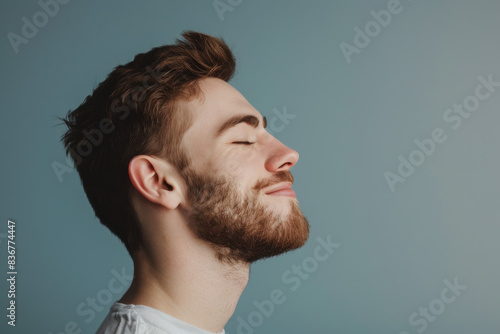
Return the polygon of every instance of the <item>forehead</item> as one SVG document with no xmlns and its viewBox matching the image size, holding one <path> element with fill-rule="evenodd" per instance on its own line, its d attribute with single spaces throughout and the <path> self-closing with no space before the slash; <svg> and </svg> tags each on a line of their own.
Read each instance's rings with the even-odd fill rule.
<svg viewBox="0 0 500 334">
<path fill-rule="evenodd" d="M 187 104 L 192 116 L 193 122 L 189 129 L 186 132 L 184 137 L 187 139 L 195 134 L 197 138 L 208 136 L 214 137 L 218 127 L 228 118 L 237 114 L 245 114 L 254 115 L 259 119 L 263 118 L 260 114 L 244 97 L 241 93 L 228 83 L 220 79 L 214 78 L 204 78 L 199 81 L 199 85 L 203 95 L 200 99 L 191 100 Z"/>
</svg>

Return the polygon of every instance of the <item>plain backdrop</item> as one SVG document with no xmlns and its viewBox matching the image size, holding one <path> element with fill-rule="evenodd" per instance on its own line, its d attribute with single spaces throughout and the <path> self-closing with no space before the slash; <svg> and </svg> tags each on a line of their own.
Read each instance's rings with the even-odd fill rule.
<svg viewBox="0 0 500 334">
<path fill-rule="evenodd" d="M 183 1 L 67 1 L 56 6 L 49 0 L 3 0 L 0 6 L 1 58 L 0 96 L 1 120 L 0 267 L 7 278 L 7 220 L 16 221 L 16 327 L 7 326 L 8 284 L 4 278 L 0 286 L 0 333 L 94 333 L 114 301 L 122 296 L 132 272 L 132 263 L 122 244 L 95 218 L 74 168 L 58 174 L 53 166 L 71 165 L 66 159 L 60 137 L 64 131 L 57 118 L 80 104 L 114 67 L 155 46 L 172 43 L 185 30 L 194 30 L 224 38 L 237 57 L 237 72 L 231 83 L 268 119 L 277 118 L 274 136 L 300 153 L 299 163 L 291 169 L 295 179 L 294 189 L 312 228 L 309 242 L 299 250 L 252 264 L 249 283 L 225 329 L 228 334 L 246 333 L 439 334 L 499 333 L 500 329 L 499 193 L 500 89 L 500 64 L 500 2 L 491 0 L 467 1 L 462 0 L 340 1 L 189 0 Z M 319 240 L 337 244 L 332 253 L 316 252 Z M 280 303 L 267 302 L 273 293 L 281 293 Z M 479 78 L 492 81 L 488 89 Z"/>
</svg>

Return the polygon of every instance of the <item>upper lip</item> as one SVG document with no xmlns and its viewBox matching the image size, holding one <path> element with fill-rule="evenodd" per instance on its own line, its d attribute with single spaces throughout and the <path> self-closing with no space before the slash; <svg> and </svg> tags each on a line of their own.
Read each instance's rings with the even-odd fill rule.
<svg viewBox="0 0 500 334">
<path fill-rule="evenodd" d="M 281 190 L 286 189 L 290 189 L 292 186 L 292 182 L 283 182 L 276 184 L 266 189 L 265 194 L 267 194 Z"/>
</svg>

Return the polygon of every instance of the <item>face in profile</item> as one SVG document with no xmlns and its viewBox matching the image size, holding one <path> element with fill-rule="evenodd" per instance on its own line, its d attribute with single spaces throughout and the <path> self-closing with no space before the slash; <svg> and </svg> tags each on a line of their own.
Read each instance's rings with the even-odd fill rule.
<svg viewBox="0 0 500 334">
<path fill-rule="evenodd" d="M 204 93 L 204 101 L 194 106 L 194 122 L 183 138 L 183 150 L 188 153 L 190 166 L 181 172 L 186 181 L 188 205 L 183 211 L 194 233 L 212 247 L 221 261 L 230 262 L 238 261 L 253 262 L 257 260 L 278 255 L 303 246 L 309 237 L 309 224 L 301 210 L 297 199 L 290 189 L 293 182 L 293 177 L 289 170 L 298 160 L 298 154 L 281 143 L 264 129 L 262 117 L 243 97 L 238 91 L 224 81 L 216 79 L 206 79 L 200 85 Z M 230 119 L 241 119 L 246 115 L 246 121 L 230 123 L 233 125 L 224 127 Z M 279 188 L 285 188 L 280 192 L 271 192 Z"/>
</svg>

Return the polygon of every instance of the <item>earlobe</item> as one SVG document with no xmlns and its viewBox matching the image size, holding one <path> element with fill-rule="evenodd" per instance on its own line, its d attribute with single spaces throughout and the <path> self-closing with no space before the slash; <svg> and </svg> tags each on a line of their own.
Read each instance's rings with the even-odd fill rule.
<svg viewBox="0 0 500 334">
<path fill-rule="evenodd" d="M 134 156 L 129 163 L 128 170 L 130 179 L 133 186 L 143 197 L 149 201 L 163 206 L 168 209 L 175 209 L 181 201 L 180 184 L 178 184 L 177 176 L 174 172 L 175 169 L 167 162 L 156 157 L 144 155 Z"/>
</svg>

